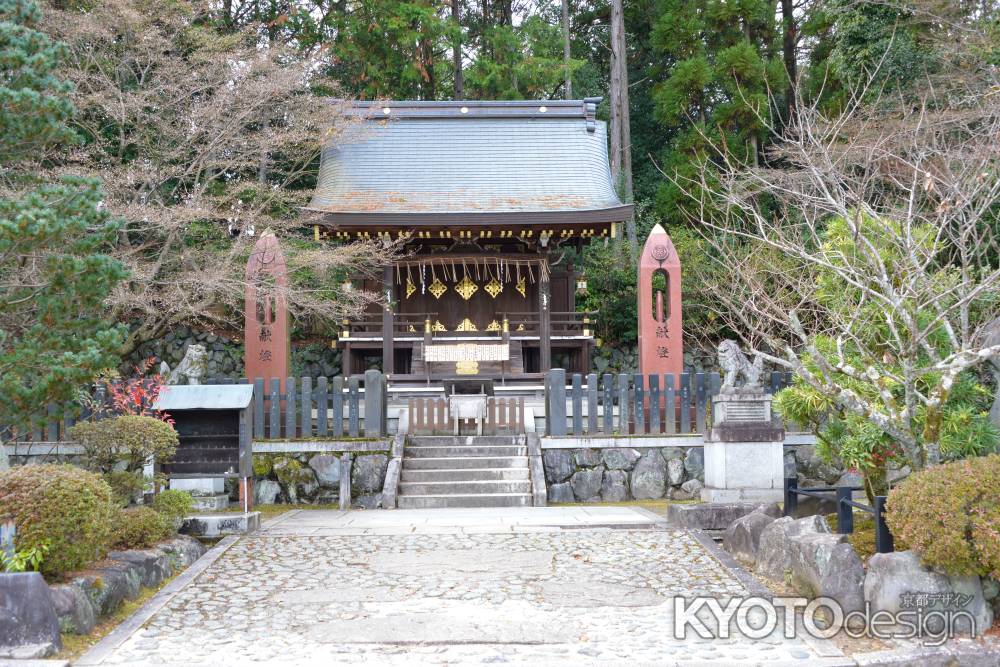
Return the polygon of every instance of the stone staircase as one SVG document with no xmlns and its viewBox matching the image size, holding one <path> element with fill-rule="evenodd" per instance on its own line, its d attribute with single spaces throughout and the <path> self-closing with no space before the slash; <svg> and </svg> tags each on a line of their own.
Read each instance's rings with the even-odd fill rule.
<svg viewBox="0 0 1000 667">
<path fill-rule="evenodd" d="M 525 436 L 418 436 L 409 438 L 405 449 L 396 505 L 402 509 L 432 508 L 525 507 L 533 505 Z"/>
</svg>

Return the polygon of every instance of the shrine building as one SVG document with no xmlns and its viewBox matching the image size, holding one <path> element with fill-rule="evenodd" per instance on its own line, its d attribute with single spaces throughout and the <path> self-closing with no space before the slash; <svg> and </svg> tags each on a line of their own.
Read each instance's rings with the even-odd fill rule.
<svg viewBox="0 0 1000 667">
<path fill-rule="evenodd" d="M 609 168 L 606 125 L 594 117 L 600 97 L 581 100 L 415 102 L 356 102 L 350 110 L 362 120 L 323 152 L 316 191 L 307 209 L 318 214 L 318 234 L 344 240 L 363 238 L 404 239 L 407 248 L 403 258 L 382 270 L 381 279 L 357 278 L 355 286 L 384 294 L 389 307 L 375 306 L 358 319 L 344 322 L 337 344 L 342 351 L 344 376 L 361 373 L 377 359 L 394 382 L 437 381 L 462 375 L 499 381 L 538 380 L 553 366 L 584 373 L 589 370 L 595 313 L 576 312 L 577 292 L 587 287 L 572 258 L 588 243 L 618 236 L 633 210 L 617 196 Z"/>
</svg>

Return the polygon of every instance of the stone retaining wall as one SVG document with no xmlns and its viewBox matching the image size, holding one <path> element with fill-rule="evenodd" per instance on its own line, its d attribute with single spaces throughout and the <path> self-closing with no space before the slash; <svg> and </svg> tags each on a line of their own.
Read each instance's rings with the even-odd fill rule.
<svg viewBox="0 0 1000 667">
<path fill-rule="evenodd" d="M 342 464 L 341 459 L 346 456 L 351 456 L 351 503 L 354 508 L 373 509 L 381 506 L 382 494 L 389 458 L 388 451 L 368 452 L 332 452 L 319 452 L 258 453 L 253 456 L 255 504 L 289 503 L 328 504 L 339 502 Z"/>
</svg>

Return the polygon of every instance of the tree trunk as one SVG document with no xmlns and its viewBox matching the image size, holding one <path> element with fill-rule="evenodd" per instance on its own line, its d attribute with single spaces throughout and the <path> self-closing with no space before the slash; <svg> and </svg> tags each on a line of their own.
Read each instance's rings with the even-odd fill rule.
<svg viewBox="0 0 1000 667">
<path fill-rule="evenodd" d="M 796 57 L 797 29 L 794 16 L 794 9 L 792 0 L 781 0 L 781 7 L 783 26 L 783 61 L 788 80 L 785 98 L 784 118 L 786 126 L 793 124 L 796 111 L 795 104 L 797 89 L 797 66 Z"/>
<path fill-rule="evenodd" d="M 462 58 L 460 0 L 452 0 L 451 8 L 452 12 L 452 17 L 459 32 L 455 40 L 453 47 L 454 88 L 454 98 L 458 100 L 463 99 L 464 95 L 464 88 Z"/>
<path fill-rule="evenodd" d="M 565 71 L 564 98 L 568 100 L 572 98 L 572 85 L 570 65 L 571 53 L 569 14 L 569 0 L 562 0 L 562 22 L 563 44 L 564 66 Z"/>
<path fill-rule="evenodd" d="M 611 11 L 611 150 L 612 174 L 625 202 L 632 202 L 633 196 L 628 79 L 627 54 L 624 25 L 623 0 L 612 0 Z M 638 242 L 634 218 L 630 218 L 626 224 L 626 235 L 633 260 L 638 257 Z"/>
</svg>

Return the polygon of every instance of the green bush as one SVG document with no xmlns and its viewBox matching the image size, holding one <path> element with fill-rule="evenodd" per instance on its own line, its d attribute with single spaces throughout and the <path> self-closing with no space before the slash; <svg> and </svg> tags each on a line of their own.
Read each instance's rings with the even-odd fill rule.
<svg viewBox="0 0 1000 667">
<path fill-rule="evenodd" d="M 121 470 L 104 474 L 103 477 L 111 488 L 118 506 L 124 507 L 133 503 L 135 498 L 145 489 L 146 483 L 145 478 L 140 473 Z"/>
<path fill-rule="evenodd" d="M 157 495 L 153 501 L 152 507 L 171 522 L 182 518 L 190 514 L 194 507 L 194 500 L 191 494 L 187 491 L 175 490 L 164 490 Z"/>
<path fill-rule="evenodd" d="M 936 466 L 911 475 L 889 494 L 886 520 L 894 536 L 903 541 L 918 554 L 924 564 L 950 575 L 976 575 L 1000 578 L 1000 461 L 1000 455 L 995 454 Z"/>
<path fill-rule="evenodd" d="M 16 528 L 16 546 L 19 551 L 48 548 L 39 570 L 45 575 L 51 577 L 82 568 L 105 555 L 109 545 L 111 523 L 116 511 L 111 490 L 107 483 L 96 474 L 68 465 L 32 465 L 16 467 L 0 474 L 0 514 L 13 517 Z"/>
<path fill-rule="evenodd" d="M 170 424 L 154 417 L 130 415 L 126 415 L 108 419 L 79 423 L 70 428 L 69 436 L 82 446 L 85 464 L 89 469 L 109 475 L 123 462 L 127 472 L 139 473 L 151 458 L 161 463 L 173 456 L 179 443 L 177 432 Z"/>
<path fill-rule="evenodd" d="M 172 534 L 172 527 L 169 519 L 165 516 L 148 505 L 122 510 L 118 513 L 114 520 L 112 530 L 112 546 L 116 549 L 128 549 L 147 548 L 168 537 Z"/>
</svg>

